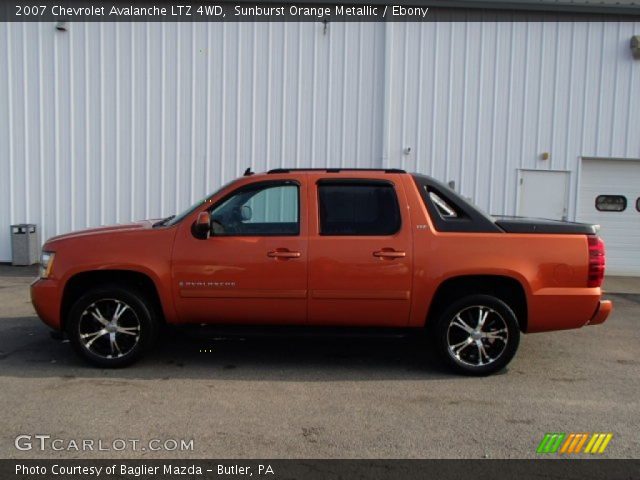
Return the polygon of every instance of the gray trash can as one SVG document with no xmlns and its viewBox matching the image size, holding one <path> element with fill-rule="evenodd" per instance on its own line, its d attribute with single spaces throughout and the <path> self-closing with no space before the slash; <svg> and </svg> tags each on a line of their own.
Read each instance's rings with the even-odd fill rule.
<svg viewBox="0 0 640 480">
<path fill-rule="evenodd" d="M 17 225 L 11 225 L 12 262 L 12 265 L 21 265 L 19 266 L 33 265 L 39 261 L 39 253 L 40 247 L 38 239 L 37 228 L 35 224 L 19 224 Z"/>
</svg>

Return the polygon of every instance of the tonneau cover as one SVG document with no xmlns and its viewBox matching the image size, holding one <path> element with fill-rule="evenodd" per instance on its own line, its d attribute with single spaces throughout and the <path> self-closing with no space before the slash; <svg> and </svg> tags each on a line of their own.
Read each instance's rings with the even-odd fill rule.
<svg viewBox="0 0 640 480">
<path fill-rule="evenodd" d="M 494 217 L 496 225 L 508 233 L 553 234 L 574 234 L 593 235 L 597 233 L 598 227 L 597 225 L 583 223 L 560 221 L 547 219 L 520 217 Z"/>
</svg>

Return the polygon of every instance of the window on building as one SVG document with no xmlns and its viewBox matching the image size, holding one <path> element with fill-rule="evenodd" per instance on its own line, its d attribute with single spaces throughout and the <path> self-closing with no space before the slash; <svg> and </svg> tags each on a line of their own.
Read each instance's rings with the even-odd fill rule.
<svg viewBox="0 0 640 480">
<path fill-rule="evenodd" d="M 358 236 L 393 235 L 400 229 L 401 217 L 395 189 L 389 182 L 356 182 L 350 183 L 342 181 L 338 183 L 322 183 L 318 186 L 319 196 L 320 235 L 354 235 Z"/>
<path fill-rule="evenodd" d="M 211 213 L 212 219 L 212 229 L 215 236 L 285 236 L 298 235 L 300 230 L 299 217 L 299 193 L 297 185 L 290 183 L 283 184 L 270 182 L 266 184 L 256 184 L 241 188 L 213 209 Z"/>
<path fill-rule="evenodd" d="M 609 212 L 621 212 L 625 210 L 627 206 L 627 201 L 626 197 L 619 195 L 600 195 L 596 197 L 595 206 L 598 211 Z"/>
</svg>

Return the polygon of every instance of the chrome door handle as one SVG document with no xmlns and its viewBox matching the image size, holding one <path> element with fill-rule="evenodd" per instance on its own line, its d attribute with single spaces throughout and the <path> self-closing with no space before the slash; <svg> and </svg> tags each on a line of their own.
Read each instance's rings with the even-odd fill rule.
<svg viewBox="0 0 640 480">
<path fill-rule="evenodd" d="M 275 258 L 281 258 L 286 259 L 297 258 L 301 257 L 301 253 L 299 252 L 290 251 L 286 250 L 275 250 L 273 251 L 269 251 L 267 254 L 268 257 Z"/>
<path fill-rule="evenodd" d="M 397 258 L 401 258 L 406 257 L 406 252 L 402 251 L 386 250 L 379 250 L 381 251 L 377 251 L 373 252 L 373 256 L 381 258 L 391 258 L 389 259 Z"/>
</svg>

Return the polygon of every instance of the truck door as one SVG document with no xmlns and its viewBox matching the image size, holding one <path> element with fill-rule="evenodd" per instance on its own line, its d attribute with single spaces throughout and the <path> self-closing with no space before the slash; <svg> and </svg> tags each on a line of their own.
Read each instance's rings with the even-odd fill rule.
<svg viewBox="0 0 640 480">
<path fill-rule="evenodd" d="M 306 323 L 307 271 L 307 227 L 305 211 L 306 193 L 304 181 L 277 178 L 244 184 L 216 202 L 209 208 L 213 222 L 212 235 L 204 240 L 196 238 L 191 232 L 191 225 L 182 225 L 177 235 L 173 254 L 172 281 L 177 312 L 182 322 L 212 323 L 277 324 L 302 324 Z"/>
<path fill-rule="evenodd" d="M 410 218 L 401 179 L 395 174 L 381 174 L 371 178 L 344 178 L 345 172 L 334 176 L 309 175 L 310 234 L 309 241 L 309 325 L 365 326 L 406 326 L 409 320 L 412 276 L 412 248 Z"/>
</svg>

